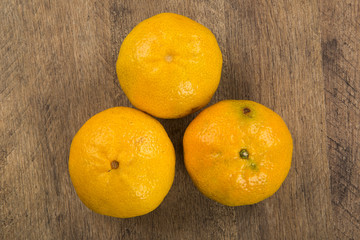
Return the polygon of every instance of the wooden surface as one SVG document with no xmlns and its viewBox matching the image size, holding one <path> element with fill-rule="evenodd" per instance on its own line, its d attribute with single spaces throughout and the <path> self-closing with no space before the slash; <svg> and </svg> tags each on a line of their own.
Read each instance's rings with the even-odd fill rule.
<svg viewBox="0 0 360 240">
<path fill-rule="evenodd" d="M 89 0 L 39 1 L 1 0 L 0 5 L 0 102 L 0 239 L 359 239 L 360 233 L 360 49 L 360 2 L 356 0 L 296 1 L 286 0 L 192 1 L 172 0 L 161 4 L 151 1 Z M 79 200 L 71 184 L 68 172 L 68 160 L 70 144 L 75 133 L 89 117 L 109 107 L 131 105 L 118 84 L 115 69 L 115 62 L 122 41 L 135 25 L 145 19 L 161 12 L 174 12 L 190 17 L 212 30 L 218 40 L 224 59 L 221 83 L 210 104 L 223 99 L 251 99 L 272 108 L 284 118 L 294 138 L 294 151 L 292 167 L 282 187 L 274 196 L 256 205 L 241 207 L 225 207 L 203 197 L 193 185 L 184 167 L 182 149 L 182 137 L 186 127 L 197 113 L 178 120 L 161 120 L 173 142 L 177 153 L 176 175 L 173 187 L 159 208 L 147 215 L 130 219 L 117 219 L 96 214 L 87 209 Z"/>
</svg>

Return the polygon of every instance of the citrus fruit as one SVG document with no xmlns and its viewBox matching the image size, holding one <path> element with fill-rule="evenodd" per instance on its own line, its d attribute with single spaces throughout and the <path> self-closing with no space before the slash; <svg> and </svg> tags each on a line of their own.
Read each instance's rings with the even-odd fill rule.
<svg viewBox="0 0 360 240">
<path fill-rule="evenodd" d="M 76 134 L 71 145 L 69 161 L 69 173 L 76 192 L 80 199 L 87 207 L 96 212 L 105 215 L 122 218 L 127 218 L 146 214 L 158 207 L 168 192 L 173 182 L 175 166 L 175 155 L 173 146 L 167 134 L 161 124 L 150 116 L 135 109 L 124 107 L 116 107 L 100 112 L 87 121 Z"/>
<path fill-rule="evenodd" d="M 141 22 L 132 30 L 124 40 L 121 46 L 116 66 L 117 75 L 122 89 L 133 105 L 137 108 L 159 118 L 179 118 L 198 110 L 208 103 L 216 90 L 220 81 L 222 65 L 222 55 L 217 42 L 211 31 L 202 25 L 184 16 L 171 13 L 161 13 Z"/>
<path fill-rule="evenodd" d="M 197 188 L 207 197 L 228 206 L 236 206 L 253 204 L 263 200 L 274 194 L 279 188 L 286 177 L 291 166 L 292 152 L 293 147 L 291 134 L 281 117 L 271 110 L 262 105 L 255 102 L 242 100 L 226 100 L 218 103 L 202 111 L 190 124 L 186 130 L 183 141 L 184 150 L 185 166 Z"/>
</svg>

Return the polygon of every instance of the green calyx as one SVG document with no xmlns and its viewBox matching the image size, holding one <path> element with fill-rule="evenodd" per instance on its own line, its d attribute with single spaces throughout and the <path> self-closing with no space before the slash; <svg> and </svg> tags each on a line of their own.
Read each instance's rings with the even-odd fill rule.
<svg viewBox="0 0 360 240">
<path fill-rule="evenodd" d="M 249 155 L 248 151 L 246 149 L 242 149 L 239 154 L 241 155 L 239 156 L 243 159 L 248 159 Z"/>
</svg>

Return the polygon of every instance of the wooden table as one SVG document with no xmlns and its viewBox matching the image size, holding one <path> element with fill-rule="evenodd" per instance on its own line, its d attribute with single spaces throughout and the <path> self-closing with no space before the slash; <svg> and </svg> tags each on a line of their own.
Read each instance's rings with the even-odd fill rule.
<svg viewBox="0 0 360 240">
<path fill-rule="evenodd" d="M 0 115 L 0 238 L 5 239 L 360 239 L 360 233 L 360 109 L 360 1 L 356 0 L 311 0 L 293 1 L 289 0 L 189 1 L 174 0 L 158 3 L 154 1 L 86 0 L 44 1 L 1 0 L 0 5 L 0 46 L 1 50 Z M 176 175 L 173 187 L 159 208 L 147 215 L 130 219 L 117 219 L 93 213 L 80 202 L 70 181 L 68 170 L 69 147 L 74 134 L 89 117 L 105 109 L 116 106 L 131 106 L 119 85 L 115 70 L 115 63 L 120 46 L 125 37 L 137 23 L 160 12 L 173 12 L 185 15 L 201 23 L 213 31 L 219 43 L 224 59 L 221 83 L 210 104 L 226 99 L 251 99 L 272 108 L 284 118 L 294 138 L 294 151 L 292 167 L 283 185 L 275 195 L 256 205 L 241 207 L 225 207 L 202 196 L 193 185 L 184 167 L 182 148 L 182 136 L 188 124 L 198 113 L 176 120 L 161 120 L 174 144 L 177 153 Z"/>
</svg>

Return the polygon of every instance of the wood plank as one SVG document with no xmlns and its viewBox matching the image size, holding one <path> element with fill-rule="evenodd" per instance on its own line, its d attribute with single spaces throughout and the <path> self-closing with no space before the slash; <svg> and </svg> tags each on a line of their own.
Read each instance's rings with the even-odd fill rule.
<svg viewBox="0 0 360 240">
<path fill-rule="evenodd" d="M 114 105 L 116 89 L 113 79 L 114 75 L 111 60 L 109 16 L 108 6 L 101 6 L 90 1 L 35 1 L 1 1 L 1 45 L 1 105 L 0 109 L 1 121 L 1 205 L 1 239 L 78 239 L 93 233 L 89 230 L 96 222 L 90 216 L 97 217 L 83 206 L 79 201 L 70 182 L 67 165 L 69 148 L 73 136 L 80 126 L 92 115 Z"/>
<path fill-rule="evenodd" d="M 330 166 L 331 174 L 331 185 L 332 205 L 335 224 L 335 235 L 337 239 L 355 239 L 360 236 L 360 149 L 360 70 L 360 1 L 334 1 L 322 1 L 321 3 L 323 67 L 325 87 L 327 134 L 327 155 Z"/>
<path fill-rule="evenodd" d="M 280 114 L 288 125 L 294 140 L 294 153 L 292 167 L 288 176 L 278 193 L 266 201 L 250 207 L 236 209 L 237 217 L 237 226 L 245 239 L 331 239 L 331 216 L 328 163 L 326 157 L 326 147 L 323 133 L 325 129 L 325 114 L 323 94 L 323 84 L 321 58 L 319 54 L 321 50 L 318 7 L 315 1 L 231 1 L 227 6 L 226 20 L 229 71 L 227 76 L 223 79 L 223 87 L 233 91 L 230 97 L 251 99 L 259 102 L 273 109 Z M 235 84 L 240 87 L 232 88 Z"/>
<path fill-rule="evenodd" d="M 217 204 L 206 198 L 194 187 L 186 171 L 183 161 L 182 137 L 185 130 L 189 123 L 197 114 L 193 114 L 184 118 L 175 120 L 160 120 L 167 131 L 174 145 L 176 152 L 176 174 L 173 186 L 168 195 L 160 207 L 153 212 L 139 218 L 129 219 L 121 225 L 128 230 L 129 236 L 136 238 L 142 238 L 139 236 L 151 236 L 152 239 L 229 239 L 237 236 L 236 227 L 233 223 L 236 219 L 234 210 Z M 118 53 L 122 41 L 131 30 L 134 27 L 141 21 L 154 15 L 163 12 L 172 12 L 184 15 L 193 19 L 201 23 L 213 31 L 222 49 L 225 47 L 225 37 L 224 6 L 222 1 L 169 1 L 163 4 L 154 4 L 148 1 L 134 2 L 126 2 L 113 1 L 112 10 L 116 16 L 114 24 L 112 28 L 113 36 L 113 46 L 114 52 Z M 113 61 L 116 61 L 116 55 Z"/>
</svg>

